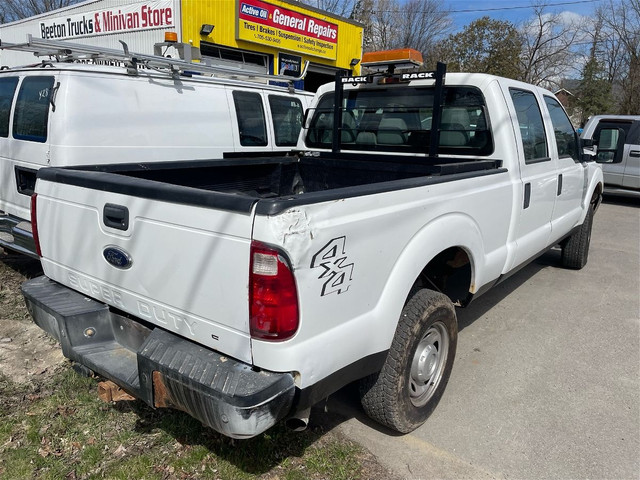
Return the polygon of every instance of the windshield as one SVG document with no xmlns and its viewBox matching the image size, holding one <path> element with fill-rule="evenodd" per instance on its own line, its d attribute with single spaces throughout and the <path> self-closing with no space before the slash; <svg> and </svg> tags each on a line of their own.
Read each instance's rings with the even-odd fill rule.
<svg viewBox="0 0 640 480">
<path fill-rule="evenodd" d="M 399 88 L 345 90 L 342 108 L 342 123 L 340 131 L 340 150 L 365 150 L 428 153 L 430 142 L 434 87 L 412 87 L 404 86 Z M 438 153 L 487 156 L 493 152 L 493 143 L 487 119 L 484 98 L 478 89 L 471 87 L 445 87 Z M 314 111 L 308 116 L 306 146 L 318 148 L 332 148 L 334 92 L 322 96 Z"/>
</svg>

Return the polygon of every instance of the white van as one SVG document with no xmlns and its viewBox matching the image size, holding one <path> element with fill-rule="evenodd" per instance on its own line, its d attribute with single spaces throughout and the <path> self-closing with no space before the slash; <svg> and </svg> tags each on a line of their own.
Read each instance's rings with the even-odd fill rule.
<svg viewBox="0 0 640 480">
<path fill-rule="evenodd" d="M 313 97 L 312 93 L 273 86 L 262 83 L 199 75 L 194 72 L 186 75 L 146 68 L 132 69 L 128 67 L 44 61 L 40 65 L 0 70 L 0 246 L 31 255 L 35 253 L 30 224 L 30 197 L 33 192 L 37 171 L 40 167 L 124 163 L 167 162 L 198 159 L 229 158 L 254 152 L 285 152 L 295 148 L 303 120 L 304 112 Z"/>
</svg>

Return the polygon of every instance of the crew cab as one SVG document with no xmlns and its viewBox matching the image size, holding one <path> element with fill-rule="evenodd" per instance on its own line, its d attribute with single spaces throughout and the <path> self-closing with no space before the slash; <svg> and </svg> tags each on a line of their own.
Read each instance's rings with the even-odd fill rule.
<svg viewBox="0 0 640 480">
<path fill-rule="evenodd" d="M 373 419 L 400 432 L 408 432 L 423 424 L 441 398 L 453 366 L 458 334 L 455 306 L 462 307 L 548 249 L 560 245 L 563 266 L 579 270 L 587 263 L 593 215 L 600 202 L 603 181 L 600 166 L 583 156 L 580 142 L 563 108 L 551 92 L 529 84 L 485 74 L 447 73 L 441 63 L 436 72 L 340 78 L 319 89 L 298 142 L 299 151 L 287 155 L 237 158 L 233 160 L 151 163 L 40 169 L 32 202 L 33 223 L 45 276 L 24 283 L 23 294 L 36 323 L 60 341 L 64 355 L 150 405 L 184 410 L 219 432 L 238 439 L 257 435 L 283 419 L 299 426 L 306 422 L 310 407 L 348 383 L 359 380 L 363 408 Z"/>
<path fill-rule="evenodd" d="M 218 158 L 240 154 L 290 151 L 297 143 L 304 112 L 313 97 L 312 93 L 273 86 L 246 79 L 246 75 L 236 71 L 234 75 L 245 79 L 229 79 L 230 72 L 223 68 L 189 63 L 181 59 L 121 52 L 99 47 L 30 38 L 26 44 L 1 44 L 2 50 L 23 49 L 52 57 L 30 66 L 0 69 L 0 246 L 36 257 L 30 222 L 29 204 L 38 169 L 44 166 L 92 165 L 108 163 L 131 163 L 143 158 L 148 162 L 159 162 Z"/>
</svg>

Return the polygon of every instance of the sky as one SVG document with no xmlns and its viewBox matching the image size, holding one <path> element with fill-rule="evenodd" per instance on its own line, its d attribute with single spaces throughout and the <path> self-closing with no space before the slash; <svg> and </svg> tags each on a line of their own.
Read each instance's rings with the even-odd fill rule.
<svg viewBox="0 0 640 480">
<path fill-rule="evenodd" d="M 445 5 L 450 9 L 456 30 L 460 30 L 472 21 L 487 15 L 493 19 L 510 21 L 516 25 L 533 16 L 532 0 L 478 0 L 474 1 L 464 0 L 445 0 Z M 607 0 L 547 0 L 547 12 L 570 12 L 585 16 L 591 16 L 596 7 Z"/>
</svg>

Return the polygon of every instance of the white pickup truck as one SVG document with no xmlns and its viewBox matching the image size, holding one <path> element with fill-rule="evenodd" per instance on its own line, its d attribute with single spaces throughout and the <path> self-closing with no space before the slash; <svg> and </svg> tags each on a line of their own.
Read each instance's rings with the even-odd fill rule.
<svg viewBox="0 0 640 480">
<path fill-rule="evenodd" d="M 437 72 L 346 78 L 320 89 L 301 134 L 298 154 L 213 161 L 40 169 L 32 204 L 34 228 L 45 276 L 24 283 L 23 294 L 36 323 L 59 340 L 65 355 L 153 406 L 180 408 L 226 436 L 245 438 L 258 434 L 283 419 L 303 426 L 310 407 L 348 383 L 360 379 L 363 408 L 373 419 L 398 431 L 409 432 L 423 423 L 441 398 L 452 369 L 457 341 L 456 305 L 462 306 L 556 244 L 562 248 L 562 265 L 580 269 L 586 264 L 594 212 L 600 201 L 603 181 L 600 166 L 584 159 L 578 137 L 558 101 L 550 92 L 524 83 L 483 74 L 445 74 L 441 66 Z"/>
</svg>

